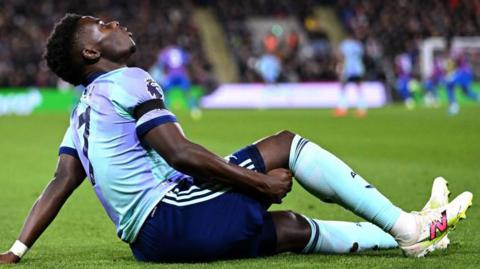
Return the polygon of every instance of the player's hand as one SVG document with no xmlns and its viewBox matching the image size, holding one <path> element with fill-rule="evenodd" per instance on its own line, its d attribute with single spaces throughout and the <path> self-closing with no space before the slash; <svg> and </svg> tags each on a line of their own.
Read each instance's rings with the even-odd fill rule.
<svg viewBox="0 0 480 269">
<path fill-rule="evenodd" d="M 274 203 L 281 203 L 282 199 L 285 197 L 287 193 L 291 191 L 292 185 L 292 174 L 289 170 L 280 168 L 269 171 L 267 174 L 267 178 L 265 183 L 267 183 L 267 189 L 265 193 L 271 200 Z"/>
<path fill-rule="evenodd" d="M 12 253 L 13 252 L 8 251 L 0 254 L 0 264 L 9 264 L 18 263 L 20 260 L 20 258 Z"/>
</svg>

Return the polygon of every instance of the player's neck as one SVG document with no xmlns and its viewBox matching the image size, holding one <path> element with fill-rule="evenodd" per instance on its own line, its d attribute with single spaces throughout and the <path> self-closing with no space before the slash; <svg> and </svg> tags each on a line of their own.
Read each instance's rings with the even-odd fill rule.
<svg viewBox="0 0 480 269">
<path fill-rule="evenodd" d="M 101 61 L 99 62 L 86 68 L 83 77 L 87 77 L 92 74 L 97 73 L 105 73 L 121 68 L 128 66 L 124 63 L 119 63 L 108 61 Z"/>
</svg>

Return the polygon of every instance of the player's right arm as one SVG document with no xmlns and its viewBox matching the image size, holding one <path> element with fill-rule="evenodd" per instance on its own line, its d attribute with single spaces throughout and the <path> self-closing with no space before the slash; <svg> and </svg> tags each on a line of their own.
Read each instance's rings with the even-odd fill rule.
<svg viewBox="0 0 480 269">
<path fill-rule="evenodd" d="M 192 142 L 186 138 L 174 114 L 167 110 L 163 101 L 163 92 L 158 84 L 144 71 L 138 68 L 128 68 L 123 71 L 122 75 L 117 81 L 117 87 L 111 97 L 120 116 L 129 119 L 135 119 L 137 137 L 159 153 L 170 166 L 183 173 L 205 180 L 228 184 L 240 189 L 259 193 L 269 198 L 271 202 L 279 202 L 291 189 L 292 184 L 291 173 L 285 169 L 277 169 L 265 174 L 258 173 L 229 163 L 200 145 Z"/>
<path fill-rule="evenodd" d="M 143 137 L 145 142 L 159 153 L 173 168 L 186 174 L 191 175 L 205 180 L 228 184 L 244 190 L 260 193 L 269 198 L 271 202 L 280 203 L 282 199 L 292 188 L 291 173 L 285 169 L 279 169 L 273 170 L 266 174 L 262 174 L 227 162 L 226 160 L 216 155 L 200 145 L 192 142 L 184 136 L 182 129 L 178 123 L 166 123 L 157 126 L 149 130 Z"/>
<path fill-rule="evenodd" d="M 17 240 L 21 242 L 30 248 L 55 218 L 63 205 L 72 193 L 85 179 L 86 175 L 79 159 L 68 154 L 60 154 L 54 178 L 50 182 L 34 204 L 26 219 L 20 234 Z M 10 251 L 0 254 L 0 264 L 5 263 L 16 263 L 21 259 Z"/>
</svg>

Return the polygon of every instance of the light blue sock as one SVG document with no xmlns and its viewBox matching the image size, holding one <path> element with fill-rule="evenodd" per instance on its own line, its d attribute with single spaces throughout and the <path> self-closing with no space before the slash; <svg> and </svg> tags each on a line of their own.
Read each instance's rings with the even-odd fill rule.
<svg viewBox="0 0 480 269">
<path fill-rule="evenodd" d="M 347 85 L 343 85 L 339 93 L 338 105 L 337 108 L 344 109 L 348 109 L 348 102 L 347 89 Z"/>
<path fill-rule="evenodd" d="M 308 218 L 304 216 L 311 226 L 311 237 L 307 245 L 302 252 L 305 253 L 335 253 L 339 254 L 356 252 L 368 250 L 389 249 L 398 247 L 398 244 L 392 236 L 385 232 L 375 225 L 367 222 L 353 223 L 355 222 L 331 221 L 322 221 Z"/>
<path fill-rule="evenodd" d="M 364 90 L 361 85 L 356 85 L 357 87 L 357 96 L 358 94 L 357 109 L 360 110 L 364 110 L 366 111 L 368 107 L 368 105 L 365 98 L 365 94 Z"/>
<path fill-rule="evenodd" d="M 378 226 L 387 232 L 391 230 L 402 210 L 394 205 L 376 189 L 357 174 L 348 166 L 335 156 L 317 145 L 297 135 L 296 135 L 292 142 L 289 159 L 289 166 L 298 182 L 309 192 L 324 201 L 337 203 L 353 212 L 357 215 Z"/>
</svg>

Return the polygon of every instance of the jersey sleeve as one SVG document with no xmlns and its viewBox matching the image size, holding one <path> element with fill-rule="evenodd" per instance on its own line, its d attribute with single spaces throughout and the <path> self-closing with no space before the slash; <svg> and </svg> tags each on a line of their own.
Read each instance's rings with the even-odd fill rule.
<svg viewBox="0 0 480 269">
<path fill-rule="evenodd" d="M 128 68 L 122 75 L 117 84 L 119 91 L 117 91 L 112 100 L 117 108 L 117 112 L 122 116 L 136 121 L 136 128 L 137 136 L 141 137 L 153 128 L 162 124 L 173 122 L 177 122 L 175 115 L 169 111 L 164 106 L 164 95 L 162 89 L 148 73 L 139 68 Z M 137 113 L 139 107 L 142 107 L 142 112 L 139 116 Z"/>
<path fill-rule="evenodd" d="M 71 131 L 72 126 L 69 126 L 66 132 L 59 148 L 59 155 L 63 154 L 67 154 L 72 156 L 76 158 L 80 158 L 78 156 L 78 153 L 74 145 L 72 134 L 72 129 Z"/>
</svg>

